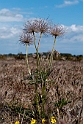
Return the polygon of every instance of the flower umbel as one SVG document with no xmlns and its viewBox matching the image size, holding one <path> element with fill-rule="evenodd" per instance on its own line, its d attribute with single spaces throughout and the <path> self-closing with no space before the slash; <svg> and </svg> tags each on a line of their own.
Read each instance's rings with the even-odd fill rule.
<svg viewBox="0 0 83 124">
<path fill-rule="evenodd" d="M 51 119 L 51 123 L 54 124 L 56 123 L 56 120 L 54 116 L 52 116 Z"/>
<path fill-rule="evenodd" d="M 25 33 L 32 33 L 34 36 L 34 33 L 40 33 L 38 32 L 45 33 L 48 31 L 48 24 L 46 20 L 42 19 L 36 19 L 34 20 L 27 21 L 26 25 L 25 23 L 25 28 L 24 29 Z"/>
<path fill-rule="evenodd" d="M 36 20 L 31 20 L 27 21 L 26 25 L 25 23 L 25 28 L 24 29 L 25 33 L 32 33 L 34 36 L 34 33 L 38 33 L 39 32 L 38 27 L 38 20 L 34 19 Z"/>
<path fill-rule="evenodd" d="M 28 34 L 24 34 L 24 32 L 20 38 L 21 43 L 30 45 L 31 44 L 33 43 L 33 39 L 32 35 Z"/>
<path fill-rule="evenodd" d="M 16 121 L 15 124 L 20 124 L 20 122 L 18 121 Z"/>
<path fill-rule="evenodd" d="M 33 117 L 30 124 L 36 124 L 36 119 L 33 119 Z"/>
<path fill-rule="evenodd" d="M 50 33 L 53 37 L 54 35 L 56 39 L 57 36 L 60 36 L 64 34 L 64 31 L 63 26 L 54 25 L 54 26 L 50 28 Z"/>
<path fill-rule="evenodd" d="M 43 34 L 48 32 L 48 27 L 49 29 L 47 21 L 42 19 L 39 19 L 38 21 L 39 25 L 38 23 L 39 28 L 39 32 L 43 33 Z"/>
</svg>

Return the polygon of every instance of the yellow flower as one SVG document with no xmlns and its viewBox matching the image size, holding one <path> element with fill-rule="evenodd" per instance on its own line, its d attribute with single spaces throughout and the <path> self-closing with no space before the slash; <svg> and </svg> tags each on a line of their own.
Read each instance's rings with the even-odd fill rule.
<svg viewBox="0 0 83 124">
<path fill-rule="evenodd" d="M 52 124 L 56 123 L 56 120 L 54 116 L 51 117 L 51 122 Z"/>
<path fill-rule="evenodd" d="M 32 119 L 30 124 L 36 124 L 36 120 L 32 118 Z"/>
<path fill-rule="evenodd" d="M 20 124 L 20 122 L 18 121 L 16 121 L 15 124 Z"/>
<path fill-rule="evenodd" d="M 42 122 L 42 124 L 44 124 L 46 121 L 43 117 Z"/>
</svg>

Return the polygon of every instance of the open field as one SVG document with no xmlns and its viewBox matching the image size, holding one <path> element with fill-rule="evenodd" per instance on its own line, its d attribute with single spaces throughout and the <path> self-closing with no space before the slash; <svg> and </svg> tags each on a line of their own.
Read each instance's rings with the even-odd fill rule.
<svg viewBox="0 0 83 124">
<path fill-rule="evenodd" d="M 83 61 L 77 62 L 79 61 L 70 61 L 66 60 L 64 61 L 54 60 L 52 67 L 53 68 L 51 73 L 48 78 L 49 81 L 49 79 L 53 81 L 53 83 L 48 84 L 48 96 L 50 103 L 51 101 L 56 103 L 59 100 L 63 98 L 68 101 L 68 104 L 63 107 L 61 113 L 61 115 L 67 124 L 83 124 Z M 15 104 L 22 105 L 25 109 L 27 108 L 31 108 L 34 94 L 34 86 L 28 84 L 28 78 L 27 80 L 28 73 L 25 62 L 25 60 L 15 60 L 13 57 L 12 59 L 8 58 L 10 59 L 0 60 L 0 114 L 0 124 L 10 124 L 11 120 L 13 121 L 15 120 L 16 116 L 17 115 L 10 115 L 9 108 L 8 110 L 7 105 Z M 36 60 L 32 58 L 29 59 L 30 66 L 32 69 L 33 71 L 35 68 L 35 62 Z M 51 104 L 50 108 L 53 109 Z M 78 120 L 80 120 L 79 123 L 78 122 Z M 57 94 L 58 91 L 58 96 Z M 56 109 L 55 112 L 56 114 Z M 15 118 L 13 118 L 14 116 Z M 26 122 L 25 124 L 27 124 Z"/>
</svg>

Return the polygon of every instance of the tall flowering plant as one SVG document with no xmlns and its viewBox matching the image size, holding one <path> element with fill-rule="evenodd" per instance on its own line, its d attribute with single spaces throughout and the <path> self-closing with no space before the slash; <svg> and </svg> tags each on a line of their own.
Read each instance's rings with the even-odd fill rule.
<svg viewBox="0 0 83 124">
<path fill-rule="evenodd" d="M 54 49 L 56 40 L 56 37 L 60 36 L 65 33 L 64 32 L 63 27 L 57 25 L 55 26 L 56 25 L 50 26 L 50 25 L 47 20 L 43 19 L 33 19 L 35 20 L 31 20 L 27 21 L 27 22 L 24 27 L 23 32 L 23 33 L 20 38 L 20 42 L 24 44 L 25 44 L 26 48 L 26 61 L 28 69 L 29 74 L 32 78 L 30 79 L 33 80 L 35 88 L 35 95 L 33 103 L 34 109 L 34 118 L 37 120 L 41 120 L 42 123 L 45 123 L 46 122 L 45 118 L 48 118 L 48 116 L 46 112 L 47 100 L 47 88 L 46 88 L 48 81 L 47 79 L 51 72 L 51 66 L 47 66 L 47 68 L 40 65 L 42 65 L 42 60 L 39 55 L 39 48 L 41 43 L 41 39 L 44 34 L 49 34 L 53 36 L 54 36 L 54 41 L 52 51 L 50 57 L 50 59 L 48 59 L 48 63 L 50 63 L 47 65 L 52 65 Z M 35 72 L 31 72 L 31 71 L 28 60 L 28 46 L 32 44 L 33 45 L 34 45 L 36 52 L 36 67 Z M 51 123 L 55 123 L 56 121 L 54 117 L 54 115 L 52 119 L 51 117 Z M 33 118 L 31 122 L 32 124 L 33 120 Z M 35 122 L 36 124 L 36 121 Z"/>
</svg>

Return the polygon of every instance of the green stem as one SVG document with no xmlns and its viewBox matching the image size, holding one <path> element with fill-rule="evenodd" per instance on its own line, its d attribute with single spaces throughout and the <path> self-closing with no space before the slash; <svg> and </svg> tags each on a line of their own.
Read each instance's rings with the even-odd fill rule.
<svg viewBox="0 0 83 124">
<path fill-rule="evenodd" d="M 35 34 L 33 34 L 34 38 L 34 44 L 36 52 L 37 60 L 37 71 L 36 69 L 37 73 L 36 71 L 37 76 L 36 76 L 35 89 L 35 94 L 36 92 L 35 98 L 36 104 L 36 108 L 35 108 L 38 113 L 39 113 L 39 117 L 41 113 L 40 110 L 39 99 L 38 86 L 38 81 L 39 71 L 38 73 L 39 69 L 38 71 L 39 63 L 39 53 L 38 53 L 40 41 L 39 39 L 38 46 L 36 44 L 36 39 Z"/>
<path fill-rule="evenodd" d="M 28 44 L 26 44 L 26 62 L 28 69 L 29 74 L 31 75 L 31 72 L 29 67 L 28 56 Z"/>
<path fill-rule="evenodd" d="M 38 57 L 39 59 L 38 54 L 39 56 L 38 51 L 38 47 L 36 45 L 36 39 L 35 34 L 33 34 L 34 38 L 34 44 L 36 52 L 37 58 L 37 71 L 38 69 Z"/>
<path fill-rule="evenodd" d="M 40 41 L 42 36 L 42 32 L 41 32 L 39 37 L 38 44 L 38 45 L 36 49 L 37 59 L 37 69 L 39 69 L 40 60 L 39 59 L 39 53 Z"/>
<path fill-rule="evenodd" d="M 56 38 L 55 36 L 53 46 L 50 58 L 50 65 L 52 65 L 53 59 L 54 50 L 56 42 Z"/>
<path fill-rule="evenodd" d="M 39 56 L 39 52 L 40 42 L 42 35 L 42 33 L 40 33 L 39 40 L 38 41 L 38 45 L 36 45 L 36 39 L 35 34 L 33 34 L 34 38 L 34 44 L 36 52 L 37 62 L 36 60 L 37 64 L 36 62 L 37 66 L 37 71 L 36 69 L 37 73 L 36 71 L 37 76 L 36 76 L 35 89 L 35 93 L 37 94 L 35 94 L 36 108 L 35 107 L 36 111 L 38 111 L 40 118 L 41 116 L 41 107 L 39 102 L 40 102 L 38 90 L 38 80 L 40 72 L 39 67 L 40 63 Z"/>
<path fill-rule="evenodd" d="M 36 44 L 36 39 L 35 34 L 33 34 L 34 38 L 34 43 L 35 49 L 37 49 Z"/>
<path fill-rule="evenodd" d="M 43 83 L 42 92 L 42 113 L 45 114 L 45 110 L 44 109 L 46 102 L 46 89 L 45 82 L 46 84 L 45 80 Z"/>
</svg>

